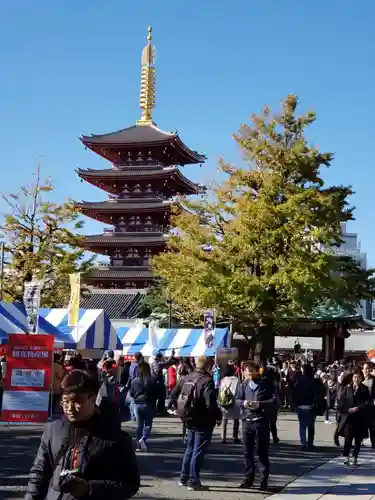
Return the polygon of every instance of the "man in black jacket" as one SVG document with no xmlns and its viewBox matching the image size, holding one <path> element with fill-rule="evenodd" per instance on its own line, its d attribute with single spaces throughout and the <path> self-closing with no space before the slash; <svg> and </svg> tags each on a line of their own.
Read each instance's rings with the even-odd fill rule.
<svg viewBox="0 0 375 500">
<path fill-rule="evenodd" d="M 166 395 L 166 389 L 163 370 L 169 368 L 174 362 L 174 351 L 173 349 L 170 356 L 166 361 L 161 352 L 157 352 L 154 360 L 151 365 L 151 374 L 155 382 L 158 394 L 156 410 L 156 415 L 162 416 L 166 411 L 165 403 Z"/>
<path fill-rule="evenodd" d="M 259 367 L 256 363 L 248 362 L 245 367 L 244 373 L 245 379 L 242 385 L 239 397 L 239 402 L 243 409 L 242 418 L 242 431 L 244 452 L 245 470 L 245 479 L 240 485 L 241 488 L 251 488 L 253 484 L 255 476 L 255 467 L 254 452 L 256 446 L 259 462 L 259 470 L 261 477 L 261 483 L 260 487 L 263 491 L 268 489 L 269 466 L 269 438 L 270 418 L 276 408 L 277 401 L 275 387 L 267 378 L 261 378 L 259 374 Z"/>
<path fill-rule="evenodd" d="M 25 500 L 49 500 L 88 499 L 97 500 L 107 498 L 118 500 L 128 499 L 136 494 L 140 485 L 139 473 L 130 437 L 121 431 L 118 413 L 107 403 L 100 408 L 96 406 L 98 382 L 83 370 L 73 370 L 62 380 L 62 406 L 64 414 L 60 419 L 47 423 L 35 460 L 30 472 Z"/>
<path fill-rule="evenodd" d="M 322 405 L 322 401 L 324 402 L 325 389 L 321 380 L 314 377 L 313 367 L 306 363 L 302 368 L 302 374 L 298 379 L 293 389 L 293 406 L 296 410 L 299 421 L 299 429 L 301 446 L 301 450 L 308 448 L 312 449 L 314 445 L 315 429 L 315 422 L 317 414 L 321 413 Z"/>
<path fill-rule="evenodd" d="M 200 471 L 203 464 L 204 457 L 209 447 L 215 425 L 220 425 L 221 421 L 221 412 L 217 404 L 215 389 L 212 378 L 208 371 L 210 363 L 206 357 L 202 356 L 197 359 L 196 368 L 193 372 L 185 376 L 176 386 L 172 392 L 171 397 L 170 406 L 174 401 L 179 409 L 182 396 L 186 391 L 192 391 L 190 419 L 186 420 L 187 432 L 187 443 L 183 459 L 179 485 L 183 486 L 187 486 L 189 490 L 196 490 L 201 488 L 200 475 Z"/>
<path fill-rule="evenodd" d="M 370 395 L 372 401 L 375 402 L 375 378 L 371 375 L 372 367 L 371 363 L 364 363 L 363 368 L 364 381 L 362 383 L 368 388 Z M 368 414 L 369 432 L 372 448 L 375 449 L 375 409 L 373 404 L 368 410 Z"/>
</svg>

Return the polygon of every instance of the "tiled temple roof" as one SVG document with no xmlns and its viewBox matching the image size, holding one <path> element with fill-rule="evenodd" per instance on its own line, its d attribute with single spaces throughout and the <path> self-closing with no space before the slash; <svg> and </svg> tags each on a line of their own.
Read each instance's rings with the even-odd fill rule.
<svg viewBox="0 0 375 500">
<path fill-rule="evenodd" d="M 137 290 L 133 291 L 129 290 L 117 293 L 110 290 L 104 291 L 103 290 L 99 291 L 93 290 L 93 292 L 82 298 L 80 307 L 88 309 L 104 309 L 108 315 L 110 319 L 132 319 L 137 317 L 139 312 L 141 303 L 145 296 L 144 292 Z"/>
</svg>

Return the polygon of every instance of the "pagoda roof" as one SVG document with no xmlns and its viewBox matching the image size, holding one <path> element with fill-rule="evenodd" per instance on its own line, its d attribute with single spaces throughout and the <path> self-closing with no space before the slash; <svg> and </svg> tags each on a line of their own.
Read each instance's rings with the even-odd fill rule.
<svg viewBox="0 0 375 500">
<path fill-rule="evenodd" d="M 144 211 L 150 211 L 155 210 L 159 211 L 164 210 L 168 210 L 173 202 L 160 199 L 151 202 L 150 199 L 129 198 L 127 199 L 120 199 L 98 202 L 90 202 L 84 201 L 75 204 L 77 208 L 83 212 L 95 210 L 96 211 L 118 213 Z"/>
<path fill-rule="evenodd" d="M 163 142 L 168 142 L 176 137 L 177 133 L 164 131 L 153 124 L 144 124 L 140 125 L 134 125 L 114 132 L 103 134 L 92 134 L 89 136 L 81 136 L 81 139 L 84 144 L 117 145 Z"/>
<path fill-rule="evenodd" d="M 185 176 L 182 173 L 179 168 L 175 166 L 167 167 L 160 167 L 155 166 L 151 167 L 139 167 L 135 168 L 129 167 L 117 167 L 106 169 L 77 169 L 77 173 L 79 177 L 89 181 L 93 179 L 116 179 L 127 180 L 136 178 L 155 179 L 174 179 L 183 186 L 188 187 L 192 194 L 196 194 L 202 191 L 204 189 L 197 184 L 191 181 Z"/>
<path fill-rule="evenodd" d="M 85 236 L 86 244 L 90 245 L 108 246 L 117 245 L 143 245 L 166 244 L 167 238 L 164 233 L 122 232 L 124 233 L 116 232 L 109 232 L 99 235 L 91 235 Z"/>
<path fill-rule="evenodd" d="M 94 151 L 99 147 L 113 147 L 121 149 L 126 149 L 138 147 L 148 147 L 170 145 L 180 152 L 181 164 L 203 163 L 206 157 L 188 148 L 180 138 L 177 132 L 167 132 L 159 129 L 154 123 L 148 124 L 138 124 L 110 133 L 98 135 L 93 134 L 88 136 L 82 135 L 80 139 L 83 144 Z"/>
</svg>

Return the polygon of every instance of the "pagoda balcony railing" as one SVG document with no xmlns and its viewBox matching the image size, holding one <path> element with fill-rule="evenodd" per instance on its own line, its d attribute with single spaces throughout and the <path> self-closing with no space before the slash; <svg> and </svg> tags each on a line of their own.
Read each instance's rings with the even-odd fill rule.
<svg viewBox="0 0 375 500">
<path fill-rule="evenodd" d="M 126 228 L 122 228 L 122 230 L 104 228 L 104 232 L 106 235 L 125 236 L 129 233 L 138 232 L 151 232 L 164 233 L 166 228 L 162 225 L 158 225 L 156 224 L 152 225 L 142 224 L 138 226 L 130 226 Z"/>
<path fill-rule="evenodd" d="M 147 201 L 149 199 L 160 198 L 164 200 L 168 200 L 172 197 L 176 196 L 175 192 L 169 189 L 165 191 L 163 190 L 148 191 L 127 193 L 122 193 L 114 195 L 115 194 L 108 194 L 108 201 L 128 200 L 135 199 Z"/>
<path fill-rule="evenodd" d="M 110 194 L 108 196 L 108 200 L 111 201 L 121 200 L 128 199 L 137 198 L 137 199 L 141 198 L 146 200 L 149 198 L 162 197 L 160 198 L 166 199 L 166 197 L 163 192 L 159 191 L 160 190 L 156 190 L 154 191 L 140 191 L 128 193 Z"/>
<path fill-rule="evenodd" d="M 148 268 L 149 267 L 149 263 L 148 259 L 124 259 L 122 263 L 122 265 L 114 265 L 110 263 L 102 263 L 98 265 L 97 270 L 125 270 L 131 267 L 137 266 L 138 267 L 144 267 Z"/>
</svg>

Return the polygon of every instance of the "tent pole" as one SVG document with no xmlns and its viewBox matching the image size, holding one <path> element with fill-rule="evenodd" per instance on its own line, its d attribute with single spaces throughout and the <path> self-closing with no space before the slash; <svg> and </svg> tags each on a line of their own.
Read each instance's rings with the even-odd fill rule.
<svg viewBox="0 0 375 500">
<path fill-rule="evenodd" d="M 172 327 L 172 300 L 168 300 L 168 309 L 169 307 L 168 314 L 169 312 L 168 328 L 171 329 Z"/>
<path fill-rule="evenodd" d="M 0 298 L 1 302 L 3 300 L 4 290 L 4 269 L 5 249 L 5 243 L 1 241 L 0 248 Z"/>
</svg>

